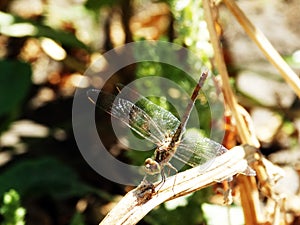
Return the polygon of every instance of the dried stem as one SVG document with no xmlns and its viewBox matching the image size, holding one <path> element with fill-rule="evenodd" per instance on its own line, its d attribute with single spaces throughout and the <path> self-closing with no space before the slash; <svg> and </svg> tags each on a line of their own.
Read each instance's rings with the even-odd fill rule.
<svg viewBox="0 0 300 225">
<path fill-rule="evenodd" d="M 223 85 L 223 92 L 225 100 L 229 107 L 236 122 L 239 135 L 243 144 L 257 145 L 258 141 L 253 142 L 253 137 L 251 136 L 244 119 L 243 118 L 239 111 L 239 107 L 236 100 L 229 83 L 229 77 L 226 66 L 219 40 L 214 24 L 214 20 L 211 5 L 212 2 L 209 0 L 203 0 L 203 4 L 205 15 L 205 17 L 210 35 L 211 42 L 213 46 L 214 52 L 214 57 L 216 61 L 217 67 L 222 79 Z M 246 225 L 251 224 L 251 225 L 258 224 L 263 220 L 261 213 L 260 215 L 259 199 L 258 190 L 255 181 L 253 177 L 242 177 L 239 179 L 241 194 L 241 200 L 243 208 L 245 219 Z"/>
<path fill-rule="evenodd" d="M 243 147 L 237 146 L 227 152 L 204 165 L 199 166 L 179 173 L 171 177 L 167 178 L 163 184 L 157 186 L 155 192 L 151 195 L 149 199 L 144 200 L 143 197 L 149 197 L 149 192 L 144 195 L 143 191 L 150 191 L 145 189 L 141 191 L 140 186 L 126 194 L 122 199 L 104 219 L 99 225 L 109 225 L 114 224 L 131 225 L 135 224 L 143 218 L 150 211 L 157 206 L 166 201 L 183 196 L 201 189 L 217 181 L 220 181 L 242 172 L 247 168 L 247 162 L 244 158 L 245 154 Z"/>
<path fill-rule="evenodd" d="M 223 1 L 227 7 L 236 18 L 245 31 L 248 35 L 257 45 L 265 55 L 268 60 L 278 69 L 282 76 L 286 81 L 300 98 L 300 80 L 296 73 L 290 68 L 288 64 L 284 61 L 280 55 L 264 35 L 258 28 L 253 25 L 233 0 L 223 0 Z"/>
<path fill-rule="evenodd" d="M 212 12 L 210 0 L 203 0 L 203 6 L 205 14 L 205 17 L 210 35 L 211 42 L 213 46 L 214 52 L 214 57 L 216 61 L 217 67 L 222 79 L 223 87 L 223 92 L 225 100 L 231 110 L 233 115 L 237 122 L 237 129 L 243 144 L 249 144 L 253 145 L 246 125 L 241 115 L 238 110 L 237 102 L 233 94 L 230 84 L 229 80 L 229 76 L 227 70 L 219 40 L 214 24 L 214 20 Z"/>
</svg>

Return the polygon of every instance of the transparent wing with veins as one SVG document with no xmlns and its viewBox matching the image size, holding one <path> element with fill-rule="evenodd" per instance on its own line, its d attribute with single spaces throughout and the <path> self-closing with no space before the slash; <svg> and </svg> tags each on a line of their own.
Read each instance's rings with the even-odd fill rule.
<svg viewBox="0 0 300 225">
<path fill-rule="evenodd" d="M 180 122 L 173 114 L 159 106 L 153 103 L 149 100 L 144 97 L 140 97 L 139 104 L 143 106 L 144 110 L 139 107 L 130 101 L 126 99 L 106 93 L 100 91 L 96 89 L 90 89 L 87 93 L 88 97 L 96 106 L 100 108 L 114 117 L 118 119 L 142 137 L 158 145 L 164 140 L 166 135 L 173 133 L 175 129 L 179 126 Z"/>
<path fill-rule="evenodd" d="M 96 89 L 90 89 L 87 93 L 89 99 L 98 107 L 124 123 L 126 125 L 142 137 L 159 146 L 163 145 L 163 141 L 168 137 L 172 136 L 180 125 L 180 121 L 170 112 L 159 106 L 127 87 L 123 87 L 124 90 L 138 97 L 138 102 L 135 104 L 129 100 L 110 94 L 102 92 Z M 194 138 L 185 137 L 177 142 L 174 157 L 181 162 L 190 166 L 193 167 L 200 165 L 226 152 L 227 150 L 224 146 L 208 138 L 203 137 Z M 183 129 L 180 133 L 184 133 Z"/>
<path fill-rule="evenodd" d="M 195 138 L 190 138 L 186 137 L 181 140 L 177 147 L 176 153 L 174 154 L 174 158 L 192 167 L 194 167 L 203 164 L 217 156 L 221 155 L 228 151 L 224 146 L 208 138 L 203 137 Z"/>
</svg>

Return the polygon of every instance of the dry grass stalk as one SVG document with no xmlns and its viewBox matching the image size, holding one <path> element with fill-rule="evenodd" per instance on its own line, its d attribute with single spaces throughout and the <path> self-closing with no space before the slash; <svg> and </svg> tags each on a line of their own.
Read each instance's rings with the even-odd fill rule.
<svg viewBox="0 0 300 225">
<path fill-rule="evenodd" d="M 278 167 L 272 164 L 271 168 L 275 168 L 275 173 L 273 177 L 268 176 L 268 172 L 266 168 L 266 163 L 271 165 L 271 163 L 261 155 L 256 153 L 254 157 L 256 158 L 256 162 L 251 165 L 255 168 L 257 175 L 257 181 L 252 177 L 238 177 L 238 180 L 241 192 L 241 200 L 244 212 L 245 224 L 247 225 L 266 224 L 266 219 L 260 206 L 258 189 L 256 181 L 264 185 L 261 190 L 264 195 L 274 199 L 275 202 L 277 197 L 273 190 L 273 183 L 267 181 L 272 181 L 278 174 L 282 174 L 282 170 Z M 229 83 L 229 78 L 222 51 L 214 24 L 214 21 L 212 9 L 213 3 L 209 0 L 203 0 L 203 5 L 212 44 L 214 49 L 216 64 L 222 79 L 223 85 L 223 92 L 225 100 L 236 122 L 239 136 L 243 144 L 248 144 L 258 147 L 258 141 L 252 133 L 241 114 L 240 109 L 241 107 L 238 105 Z M 278 53 L 260 31 L 252 25 L 245 15 L 238 7 L 234 1 L 230 0 L 225 0 L 223 1 L 241 24 L 249 36 L 253 39 L 263 52 L 267 58 L 281 73 L 285 80 L 289 83 L 299 97 L 300 95 L 300 80 L 296 75 L 284 61 Z"/>
<path fill-rule="evenodd" d="M 238 145 L 226 153 L 217 157 L 206 165 L 204 170 L 204 165 L 193 168 L 179 173 L 166 179 L 166 181 L 162 184 L 157 185 L 153 193 L 149 184 L 148 188 L 145 188 L 148 184 L 139 186 L 126 194 L 116 206 L 109 213 L 100 224 L 101 225 L 115 224 L 130 225 L 136 224 L 139 221 L 150 211 L 157 206 L 166 201 L 186 195 L 201 189 L 217 181 L 220 181 L 233 176 L 236 174 L 243 173 L 247 167 L 247 162 L 244 158 L 245 154 L 244 148 Z"/>
</svg>

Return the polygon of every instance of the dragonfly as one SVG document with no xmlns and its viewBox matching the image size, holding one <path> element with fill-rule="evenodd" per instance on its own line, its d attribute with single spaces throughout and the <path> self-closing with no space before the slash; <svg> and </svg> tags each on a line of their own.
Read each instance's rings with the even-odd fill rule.
<svg viewBox="0 0 300 225">
<path fill-rule="evenodd" d="M 184 137 L 187 122 L 199 93 L 208 75 L 207 70 L 201 74 L 199 81 L 195 87 L 189 101 L 181 120 L 165 109 L 155 104 L 141 95 L 138 104 L 128 99 L 101 92 L 97 89 L 91 89 L 87 91 L 87 95 L 90 101 L 113 117 L 119 120 L 140 136 L 145 139 L 155 144 L 154 157 L 145 159 L 144 166 L 146 173 L 150 175 L 161 174 L 162 182 L 166 179 L 164 168 L 169 167 L 177 172 L 177 169 L 169 162 L 173 157 L 182 163 L 194 167 L 203 164 L 228 151 L 224 146 L 206 137 L 194 138 Z"/>
</svg>

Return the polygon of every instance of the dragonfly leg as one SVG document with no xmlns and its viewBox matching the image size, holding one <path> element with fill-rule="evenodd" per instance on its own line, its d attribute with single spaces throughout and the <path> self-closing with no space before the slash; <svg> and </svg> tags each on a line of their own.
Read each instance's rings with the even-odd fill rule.
<svg viewBox="0 0 300 225">
<path fill-rule="evenodd" d="M 166 179 L 166 178 L 163 168 L 161 171 L 161 176 L 162 178 L 161 183 L 164 183 Z"/>
<path fill-rule="evenodd" d="M 168 162 L 167 164 L 166 162 L 166 166 L 167 166 L 171 169 L 173 169 L 177 174 L 178 172 L 178 171 L 172 164 Z"/>
<path fill-rule="evenodd" d="M 224 204 L 228 205 L 232 204 L 233 200 L 231 183 L 232 179 L 231 181 L 229 178 L 227 179 L 222 182 L 223 184 L 223 189 L 219 187 L 218 189 L 217 187 L 217 191 L 222 194 L 223 194 L 223 196 Z"/>
<path fill-rule="evenodd" d="M 156 186 L 157 188 L 160 184 L 161 185 L 158 189 L 157 192 L 157 194 L 162 187 L 165 182 L 166 178 L 163 167 L 160 172 L 161 176 L 161 180 Z"/>
<path fill-rule="evenodd" d="M 172 190 L 175 196 L 175 194 L 174 189 L 176 181 L 176 178 L 178 171 L 172 164 L 168 162 L 166 165 L 170 168 L 168 169 L 173 169 L 175 172 L 174 182 L 172 188 Z"/>
</svg>

